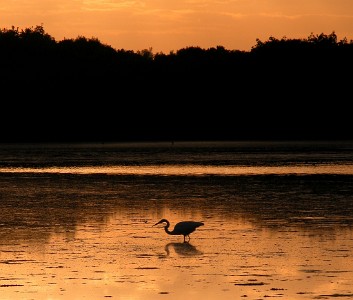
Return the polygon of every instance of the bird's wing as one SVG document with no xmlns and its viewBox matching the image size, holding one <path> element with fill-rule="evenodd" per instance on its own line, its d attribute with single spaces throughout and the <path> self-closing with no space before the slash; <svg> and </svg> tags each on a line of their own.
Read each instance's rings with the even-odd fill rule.
<svg viewBox="0 0 353 300">
<path fill-rule="evenodd" d="M 202 226 L 205 224 L 202 222 L 194 222 L 196 223 L 196 227 Z"/>
<path fill-rule="evenodd" d="M 173 231 L 174 231 L 175 234 L 187 234 L 192 232 L 198 227 L 204 225 L 202 222 L 188 221 L 184 221 L 176 224 Z"/>
</svg>

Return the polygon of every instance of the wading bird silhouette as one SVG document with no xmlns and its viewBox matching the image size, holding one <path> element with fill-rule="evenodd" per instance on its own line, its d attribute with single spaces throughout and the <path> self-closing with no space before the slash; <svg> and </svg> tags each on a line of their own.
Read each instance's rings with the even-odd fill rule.
<svg viewBox="0 0 353 300">
<path fill-rule="evenodd" d="M 189 235 L 193 232 L 199 227 L 204 225 L 205 224 L 201 222 L 189 221 L 184 221 L 177 223 L 172 231 L 169 230 L 170 222 L 166 219 L 161 219 L 160 221 L 153 225 L 154 226 L 155 226 L 162 223 L 166 223 L 164 226 L 165 232 L 170 235 L 183 235 L 184 237 L 184 242 L 188 242 L 190 241 L 190 237 Z M 186 241 L 186 237 L 188 237 L 188 241 Z"/>
</svg>

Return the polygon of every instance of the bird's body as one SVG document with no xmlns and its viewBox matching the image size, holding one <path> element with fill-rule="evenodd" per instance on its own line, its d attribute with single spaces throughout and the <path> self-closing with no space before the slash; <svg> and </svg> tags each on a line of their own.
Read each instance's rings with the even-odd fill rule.
<svg viewBox="0 0 353 300">
<path fill-rule="evenodd" d="M 193 232 L 199 227 L 204 225 L 205 224 L 201 222 L 191 221 L 184 221 L 177 223 L 172 231 L 169 230 L 170 223 L 167 219 L 162 219 L 154 225 L 153 226 L 163 223 L 165 223 L 164 228 L 166 233 L 170 235 L 183 235 L 184 237 L 184 242 L 186 242 L 186 237 L 188 237 L 188 241 L 190 240 L 190 236 L 189 235 Z"/>
</svg>

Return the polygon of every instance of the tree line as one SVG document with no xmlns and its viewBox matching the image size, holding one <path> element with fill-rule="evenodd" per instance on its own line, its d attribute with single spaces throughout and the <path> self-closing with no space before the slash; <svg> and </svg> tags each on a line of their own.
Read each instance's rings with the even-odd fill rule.
<svg viewBox="0 0 353 300">
<path fill-rule="evenodd" d="M 0 29 L 0 45 L 1 129 L 0 142 L 54 142 L 158 140 L 229 140 L 262 139 L 351 139 L 349 104 L 352 94 L 353 41 L 346 38 L 339 40 L 334 32 L 327 34 L 312 34 L 304 39 L 276 38 L 271 36 L 266 42 L 258 39 L 250 51 L 230 50 L 220 45 L 206 49 L 195 46 L 183 48 L 169 53 L 153 53 L 152 48 L 136 51 L 114 48 L 101 42 L 98 38 L 87 38 L 83 36 L 57 41 L 45 31 L 42 25 L 23 29 L 13 27 Z"/>
</svg>

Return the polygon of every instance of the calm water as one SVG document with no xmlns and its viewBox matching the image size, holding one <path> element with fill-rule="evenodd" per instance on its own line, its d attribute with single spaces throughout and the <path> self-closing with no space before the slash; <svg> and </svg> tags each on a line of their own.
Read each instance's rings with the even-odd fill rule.
<svg viewBox="0 0 353 300">
<path fill-rule="evenodd" d="M 182 299 L 224 300 L 233 299 L 353 299 L 353 142 L 274 142 L 184 143 L 47 145 L 0 145 L 0 299 L 155 299 L 175 300 Z M 172 225 L 182 220 L 202 221 L 206 224 L 193 232 L 189 243 L 183 243 L 183 236 L 168 236 L 162 227 L 151 225 L 166 217 Z"/>
</svg>

